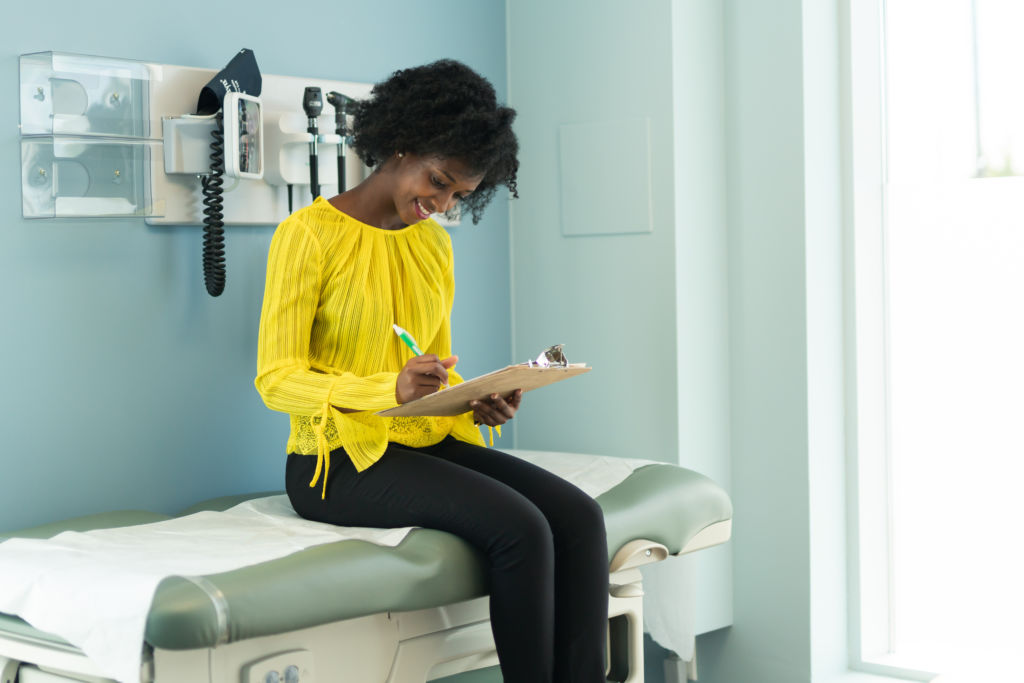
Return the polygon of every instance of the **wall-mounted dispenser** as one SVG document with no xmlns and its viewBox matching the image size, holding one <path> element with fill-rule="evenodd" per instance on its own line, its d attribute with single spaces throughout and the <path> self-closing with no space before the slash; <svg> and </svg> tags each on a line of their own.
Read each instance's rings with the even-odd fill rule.
<svg viewBox="0 0 1024 683">
<path fill-rule="evenodd" d="M 55 52 L 26 54 L 20 57 L 21 135 L 70 135 L 150 138 L 155 125 L 149 114 L 149 99 L 150 81 L 154 74 L 151 65 L 137 61 L 78 55 Z"/>
<path fill-rule="evenodd" d="M 152 72 L 149 65 L 133 61 L 48 52 L 21 56 L 21 132 L 23 216 L 33 218 L 90 216 L 154 216 L 164 213 L 164 203 L 153 195 L 147 179 L 161 142 L 151 137 L 160 124 L 150 117 L 149 100 Z"/>
</svg>

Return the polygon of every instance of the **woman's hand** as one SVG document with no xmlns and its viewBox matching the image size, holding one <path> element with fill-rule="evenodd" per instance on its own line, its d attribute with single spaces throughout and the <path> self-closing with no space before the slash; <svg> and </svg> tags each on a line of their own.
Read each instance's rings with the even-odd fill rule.
<svg viewBox="0 0 1024 683">
<path fill-rule="evenodd" d="M 474 423 L 490 426 L 500 426 L 513 418 L 521 402 L 522 394 L 522 389 L 518 389 L 504 399 L 499 394 L 493 394 L 486 399 L 471 401 L 470 405 L 473 409 Z"/>
<path fill-rule="evenodd" d="M 425 354 L 410 359 L 399 373 L 396 382 L 395 396 L 398 403 L 402 404 L 415 399 L 438 391 L 441 385 L 448 383 L 448 369 L 454 367 L 458 359 L 455 355 L 441 360 L 436 354 Z"/>
</svg>

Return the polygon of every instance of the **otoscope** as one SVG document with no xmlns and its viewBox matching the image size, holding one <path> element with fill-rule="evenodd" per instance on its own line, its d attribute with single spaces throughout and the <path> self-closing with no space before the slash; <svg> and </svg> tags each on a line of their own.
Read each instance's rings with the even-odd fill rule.
<svg viewBox="0 0 1024 683">
<path fill-rule="evenodd" d="M 344 192 L 346 187 L 346 115 L 348 106 L 355 100 L 334 90 L 327 94 L 327 102 L 335 108 L 336 134 L 342 137 L 338 145 L 337 164 L 338 190 L 339 194 Z"/>
<path fill-rule="evenodd" d="M 310 143 L 310 188 L 314 202 L 320 193 L 318 178 L 318 160 L 317 149 L 318 127 L 317 120 L 322 111 L 323 105 L 320 87 L 305 87 L 303 102 L 303 108 L 307 116 L 308 122 L 307 130 L 312 136 Z"/>
</svg>

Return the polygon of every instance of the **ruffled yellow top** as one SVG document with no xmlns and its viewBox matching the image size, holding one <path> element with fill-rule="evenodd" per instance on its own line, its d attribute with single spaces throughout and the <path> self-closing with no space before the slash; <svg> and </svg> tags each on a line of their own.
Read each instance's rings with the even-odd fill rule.
<svg viewBox="0 0 1024 683">
<path fill-rule="evenodd" d="M 295 212 L 279 225 L 271 242 L 259 332 L 256 387 L 268 408 L 291 414 L 291 429 L 286 451 L 318 457 L 312 488 L 322 476 L 325 497 L 330 451 L 342 446 L 359 472 L 379 460 L 389 441 L 415 447 L 434 445 L 449 435 L 467 442 L 484 445 L 470 412 L 456 417 L 379 417 L 376 412 L 396 405 L 395 388 L 398 373 L 413 354 L 393 332 L 392 323 L 407 329 L 424 351 L 444 358 L 451 355 L 450 315 L 454 296 L 453 262 L 450 236 L 432 218 L 396 231 L 369 226 L 341 212 L 321 197 L 310 206 Z M 463 382 L 458 373 L 449 369 L 449 385 Z M 343 413 L 338 407 L 357 411 Z"/>
</svg>

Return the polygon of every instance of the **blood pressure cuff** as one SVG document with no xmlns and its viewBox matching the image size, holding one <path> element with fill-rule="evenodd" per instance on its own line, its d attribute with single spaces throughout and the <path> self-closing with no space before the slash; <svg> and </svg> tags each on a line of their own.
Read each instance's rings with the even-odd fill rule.
<svg viewBox="0 0 1024 683">
<path fill-rule="evenodd" d="M 197 114 L 202 115 L 214 114 L 222 108 L 224 97 L 227 92 L 239 92 L 259 97 L 262 87 L 262 78 L 253 52 L 248 49 L 242 49 L 235 56 L 200 92 L 197 108 Z"/>
</svg>

